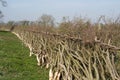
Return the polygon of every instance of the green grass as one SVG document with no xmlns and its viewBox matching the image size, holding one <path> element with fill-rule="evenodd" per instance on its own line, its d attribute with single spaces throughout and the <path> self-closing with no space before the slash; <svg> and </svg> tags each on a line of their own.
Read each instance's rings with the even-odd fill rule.
<svg viewBox="0 0 120 80">
<path fill-rule="evenodd" d="M 35 56 L 29 57 L 29 49 L 23 45 L 23 43 L 13 34 L 9 32 L 4 31 L 0 31 L 0 80 L 48 80 L 48 70 L 45 69 L 38 66 L 37 67 L 37 62 Z"/>
</svg>

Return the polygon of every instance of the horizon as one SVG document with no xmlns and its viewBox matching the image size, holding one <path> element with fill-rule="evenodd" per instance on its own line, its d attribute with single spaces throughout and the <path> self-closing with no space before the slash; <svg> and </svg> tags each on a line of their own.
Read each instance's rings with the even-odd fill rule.
<svg viewBox="0 0 120 80">
<path fill-rule="evenodd" d="M 64 0 L 59 1 L 55 0 L 49 1 L 51 0 L 36 0 L 38 1 L 30 0 L 24 0 L 19 1 L 13 0 L 6 0 L 6 1 L 8 5 L 7 7 L 2 7 L 1 5 L 1 11 L 3 12 L 4 16 L 3 20 L 5 21 L 3 22 L 14 21 L 21 21 L 23 20 L 36 21 L 41 15 L 46 14 L 51 15 L 56 19 L 54 20 L 58 22 L 61 21 L 64 16 L 66 16 L 72 19 L 77 16 L 77 17 L 82 16 L 80 17 L 85 17 L 94 21 L 100 17 L 102 15 L 112 18 L 114 18 L 120 15 L 120 1 L 118 0 L 103 0 L 99 1 L 91 0 L 83 0 L 85 1 L 79 0 L 71 0 L 71 1 L 66 0 L 62 1 Z"/>
</svg>

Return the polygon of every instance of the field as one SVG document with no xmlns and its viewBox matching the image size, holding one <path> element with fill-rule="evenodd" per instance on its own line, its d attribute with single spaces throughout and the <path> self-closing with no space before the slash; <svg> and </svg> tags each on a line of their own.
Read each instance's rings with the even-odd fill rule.
<svg viewBox="0 0 120 80">
<path fill-rule="evenodd" d="M 35 56 L 29 57 L 29 49 L 26 47 L 24 45 L 15 35 L 10 32 L 2 31 L 0 31 L 0 80 L 48 80 L 48 70 L 37 66 Z"/>
</svg>

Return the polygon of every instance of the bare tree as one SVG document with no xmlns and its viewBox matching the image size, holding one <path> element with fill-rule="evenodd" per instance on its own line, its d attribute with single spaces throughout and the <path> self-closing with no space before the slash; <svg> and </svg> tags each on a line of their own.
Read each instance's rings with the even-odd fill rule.
<svg viewBox="0 0 120 80">
<path fill-rule="evenodd" d="M 2 11 L 0 11 L 0 20 L 4 15 L 2 13 Z"/>
<path fill-rule="evenodd" d="M 46 27 L 53 27 L 54 25 L 54 17 L 50 15 L 44 14 L 38 19 L 38 23 L 43 26 Z"/>
<path fill-rule="evenodd" d="M 1 3 L 3 7 L 6 7 L 7 6 L 7 2 L 3 0 L 0 0 Z M 0 12 L 0 20 L 4 15 L 2 13 L 1 9 Z"/>
<path fill-rule="evenodd" d="M 0 1 L 2 4 L 2 6 L 6 7 L 7 6 L 7 2 L 4 0 L 0 0 Z"/>
</svg>

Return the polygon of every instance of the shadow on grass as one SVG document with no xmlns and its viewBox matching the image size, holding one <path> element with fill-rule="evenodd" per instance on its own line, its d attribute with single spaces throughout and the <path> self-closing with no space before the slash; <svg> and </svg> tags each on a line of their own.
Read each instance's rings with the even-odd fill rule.
<svg viewBox="0 0 120 80">
<path fill-rule="evenodd" d="M 0 32 L 6 33 L 7 32 L 7 33 L 11 31 L 7 31 L 0 30 Z"/>
</svg>

